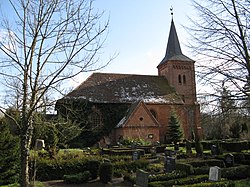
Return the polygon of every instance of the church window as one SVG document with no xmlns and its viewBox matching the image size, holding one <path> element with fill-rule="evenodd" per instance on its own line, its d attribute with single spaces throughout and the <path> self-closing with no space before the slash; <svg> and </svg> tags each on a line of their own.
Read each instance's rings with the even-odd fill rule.
<svg viewBox="0 0 250 187">
<path fill-rule="evenodd" d="M 151 139 L 155 138 L 154 137 L 154 135 L 152 134 L 148 134 L 148 138 Z"/>
<path fill-rule="evenodd" d="M 186 77 L 187 76 L 183 75 L 183 84 L 186 84 Z"/>
<path fill-rule="evenodd" d="M 143 117 L 140 117 L 139 120 L 142 121 L 143 121 Z"/>
<path fill-rule="evenodd" d="M 88 115 L 89 121 L 93 127 L 99 127 L 100 126 L 102 122 L 101 115 L 100 114 L 96 112 L 92 112 L 89 116 Z"/>
<path fill-rule="evenodd" d="M 157 119 L 157 114 L 155 110 L 151 109 L 150 111 L 153 116 Z"/>
<path fill-rule="evenodd" d="M 178 80 L 179 84 L 183 84 L 182 83 L 181 75 L 178 75 Z"/>
</svg>

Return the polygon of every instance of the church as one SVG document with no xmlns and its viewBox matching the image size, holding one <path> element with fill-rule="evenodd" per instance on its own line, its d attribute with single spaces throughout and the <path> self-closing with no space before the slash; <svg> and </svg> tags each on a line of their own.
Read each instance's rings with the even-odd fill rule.
<svg viewBox="0 0 250 187">
<path fill-rule="evenodd" d="M 134 139 L 139 138 L 152 143 L 158 142 L 163 143 L 167 143 L 167 136 L 169 120 L 172 113 L 176 113 L 180 122 L 183 134 L 185 139 L 192 139 L 192 134 L 202 137 L 202 131 L 200 125 L 200 107 L 197 102 L 196 93 L 195 70 L 194 65 L 195 61 L 184 55 L 181 49 L 173 19 L 172 18 L 165 56 L 157 67 L 158 71 L 158 75 L 144 75 L 128 74 L 106 73 L 94 73 L 90 76 L 76 88 L 61 99 L 57 101 L 56 108 L 57 112 L 61 115 L 77 121 L 86 130 L 77 141 L 88 141 L 85 139 L 94 139 L 90 142 L 100 141 L 104 137 L 108 137 L 111 144 L 115 144 L 121 139 L 125 139 L 129 138 Z"/>
</svg>

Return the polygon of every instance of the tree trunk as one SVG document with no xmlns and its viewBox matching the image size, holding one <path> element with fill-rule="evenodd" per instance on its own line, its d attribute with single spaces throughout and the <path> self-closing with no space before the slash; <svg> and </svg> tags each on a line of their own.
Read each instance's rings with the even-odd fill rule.
<svg viewBox="0 0 250 187">
<path fill-rule="evenodd" d="M 29 153 L 28 140 L 27 136 L 23 135 L 25 136 L 21 136 L 20 146 L 21 150 L 21 158 L 20 162 L 21 160 L 20 171 L 20 186 L 23 187 L 28 187 L 29 183 Z"/>
</svg>

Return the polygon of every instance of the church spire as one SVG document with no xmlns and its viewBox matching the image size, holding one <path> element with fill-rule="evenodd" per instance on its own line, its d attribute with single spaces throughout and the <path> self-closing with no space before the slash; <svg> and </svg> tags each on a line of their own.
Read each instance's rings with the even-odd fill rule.
<svg viewBox="0 0 250 187">
<path fill-rule="evenodd" d="M 175 25 L 173 19 L 173 10 L 171 7 L 170 11 L 171 10 L 172 19 L 171 24 L 169 35 L 167 46 L 165 57 L 163 59 L 160 63 L 159 65 L 160 65 L 170 60 L 190 61 L 194 61 L 182 54 L 182 52 L 179 41 L 176 30 Z"/>
</svg>

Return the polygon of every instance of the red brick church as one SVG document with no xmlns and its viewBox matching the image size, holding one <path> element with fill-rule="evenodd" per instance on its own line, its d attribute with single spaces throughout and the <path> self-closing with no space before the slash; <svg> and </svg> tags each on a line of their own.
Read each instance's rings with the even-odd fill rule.
<svg viewBox="0 0 250 187">
<path fill-rule="evenodd" d="M 192 132 L 201 136 L 200 117 L 200 112 L 199 105 L 196 98 L 196 89 L 194 61 L 183 54 L 182 52 L 173 20 L 172 19 L 169 35 L 166 52 L 165 56 L 158 66 L 158 76 L 146 75 L 125 74 L 105 73 L 94 73 L 90 76 L 75 89 L 57 102 L 57 112 L 65 115 L 77 110 L 78 113 L 85 114 L 77 120 L 81 122 L 93 132 L 95 131 L 99 132 L 96 139 L 99 140 L 103 137 L 108 137 L 113 145 L 121 138 L 141 138 L 147 141 L 165 143 L 167 139 L 167 135 L 169 119 L 172 111 L 175 111 L 179 118 L 185 139 L 192 139 Z"/>
</svg>

